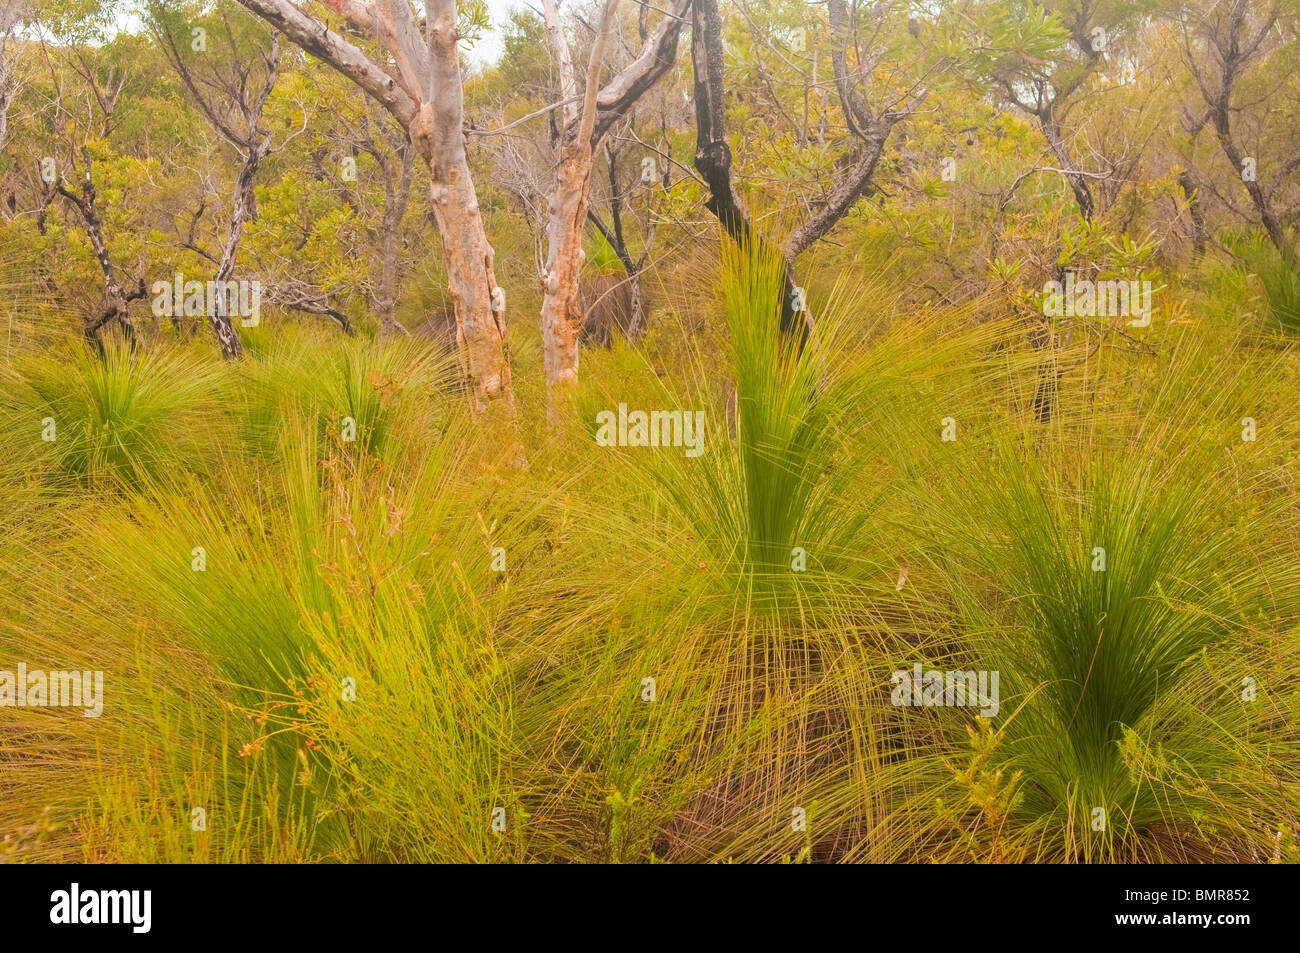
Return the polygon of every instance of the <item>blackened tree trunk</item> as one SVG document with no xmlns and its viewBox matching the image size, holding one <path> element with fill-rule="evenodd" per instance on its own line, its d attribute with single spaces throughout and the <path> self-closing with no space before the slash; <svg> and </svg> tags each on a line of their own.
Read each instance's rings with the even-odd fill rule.
<svg viewBox="0 0 1300 953">
<path fill-rule="evenodd" d="M 105 301 L 96 316 L 85 323 L 83 330 L 85 337 L 103 352 L 99 335 L 102 329 L 112 321 L 118 324 L 133 350 L 137 345 L 136 327 L 129 313 L 129 302 L 145 297 L 146 293 L 143 278 L 139 279 L 134 287 L 128 291 L 120 282 L 109 256 L 103 230 L 103 222 L 96 205 L 97 195 L 92 172 L 91 157 L 87 146 L 80 149 L 83 163 L 83 175 L 80 194 L 73 193 L 60 178 L 54 190 L 68 201 L 78 212 L 103 276 L 105 289 Z"/>
<path fill-rule="evenodd" d="M 692 54 L 697 135 L 694 165 L 710 191 L 706 206 L 730 238 L 739 244 L 757 243 L 761 248 L 769 244 L 753 227 L 749 213 L 734 188 L 731 175 L 732 155 L 726 139 L 722 35 L 722 22 L 716 0 L 694 0 L 692 28 Z M 782 332 L 799 336 L 802 345 L 808 334 L 808 327 L 803 315 L 797 308 L 799 294 L 787 255 L 779 258 L 784 262 L 782 307 L 779 320 Z"/>
</svg>

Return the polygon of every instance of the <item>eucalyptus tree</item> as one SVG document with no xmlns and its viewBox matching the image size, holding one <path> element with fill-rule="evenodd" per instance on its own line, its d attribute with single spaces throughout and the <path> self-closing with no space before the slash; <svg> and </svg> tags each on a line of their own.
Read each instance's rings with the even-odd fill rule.
<svg viewBox="0 0 1300 953">
<path fill-rule="evenodd" d="M 601 84 L 606 48 L 615 26 L 617 0 L 604 0 L 581 83 L 560 13 L 559 0 L 544 0 L 544 17 L 559 76 L 558 129 L 554 175 L 547 194 L 547 257 L 540 276 L 543 291 L 542 326 L 545 371 L 552 414 L 571 399 L 578 380 L 579 340 L 584 314 L 579 281 L 585 254 L 582 245 L 583 230 L 588 218 L 590 185 L 597 154 L 616 125 L 626 120 L 638 102 L 674 65 L 678 43 L 692 0 L 666 0 L 654 29 L 647 32 L 637 57 Z"/>
<path fill-rule="evenodd" d="M 480 412 L 500 410 L 513 419 L 516 410 L 508 357 L 505 293 L 496 282 L 493 249 L 486 232 L 465 147 L 463 91 L 458 45 L 461 35 L 455 0 L 427 0 L 418 10 L 407 0 L 325 0 L 320 6 L 343 21 L 346 37 L 324 19 L 288 0 L 238 0 L 298 46 L 337 70 L 375 99 L 401 126 L 428 168 L 434 212 L 456 318 L 458 347 L 475 409 Z M 373 42 L 381 52 L 373 57 L 357 43 Z"/>
</svg>

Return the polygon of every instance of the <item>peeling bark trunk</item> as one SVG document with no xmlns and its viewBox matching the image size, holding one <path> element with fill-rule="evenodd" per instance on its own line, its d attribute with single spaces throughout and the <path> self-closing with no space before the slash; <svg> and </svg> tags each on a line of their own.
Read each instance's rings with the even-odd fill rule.
<svg viewBox="0 0 1300 953">
<path fill-rule="evenodd" d="M 9 139 L 7 119 L 8 112 L 18 93 L 18 88 L 13 61 L 8 51 L 8 45 L 12 37 L 14 24 L 8 21 L 9 11 L 0 7 L 0 153 L 3 153 Z"/>
<path fill-rule="evenodd" d="M 589 189 L 594 156 L 588 140 L 576 135 L 562 142 L 555 183 L 548 200 L 547 246 L 548 252 L 541 277 L 543 290 L 542 329 L 546 383 L 551 393 L 576 386 L 578 379 L 579 341 L 584 315 L 580 291 L 580 278 L 585 255 L 582 245 L 583 226 L 587 218 Z"/>
<path fill-rule="evenodd" d="M 487 412 L 492 404 L 500 401 L 511 416 L 515 413 L 510 369 L 505 350 L 504 293 L 498 289 L 493 268 L 494 252 L 486 235 L 470 171 L 467 164 L 458 124 L 451 132 L 453 143 L 445 143 L 446 132 L 434 133 L 434 109 L 424 106 L 413 137 L 429 168 L 433 211 L 443 245 L 443 255 L 448 274 L 448 287 L 457 321 L 457 346 L 477 413 Z"/>
<path fill-rule="evenodd" d="M 466 154 L 463 130 L 463 95 L 457 51 L 457 33 L 455 0 L 438 0 L 430 5 L 432 19 L 428 26 L 432 73 L 432 101 L 423 103 L 416 118 L 412 139 L 429 166 L 434 213 L 442 239 L 450 292 L 457 317 L 458 343 L 476 409 L 480 413 L 499 403 L 511 419 L 515 410 L 510 368 L 506 352 L 505 299 L 494 277 L 494 252 L 486 234 Z"/>
<path fill-rule="evenodd" d="M 571 102 L 562 108 L 563 118 L 555 180 L 548 197 L 547 256 L 540 278 L 543 292 L 541 323 L 545 375 L 548 391 L 548 411 L 553 420 L 569 402 L 578 382 L 579 340 L 584 316 L 580 291 L 580 277 L 585 255 L 582 245 L 595 147 L 593 142 L 598 77 L 612 18 L 614 0 L 606 0 L 601 23 L 588 64 L 582 106 Z M 561 97 L 572 101 L 578 92 L 574 69 L 555 0 L 546 0 L 544 12 L 546 25 L 559 68 Z"/>
<path fill-rule="evenodd" d="M 585 143 L 564 143 L 555 187 L 548 201 L 548 254 L 542 277 L 543 286 L 542 327 L 546 381 L 549 389 L 576 386 L 578 378 L 578 342 L 583 316 L 579 291 L 580 271 L 585 258 L 582 246 L 582 227 L 586 218 L 588 189 L 592 164 L 591 152 Z"/>
<path fill-rule="evenodd" d="M 463 130 L 463 94 L 457 49 L 458 35 L 455 0 L 426 0 L 425 36 L 406 2 L 355 3 L 350 0 L 323 0 L 325 6 L 364 34 L 376 36 L 390 58 L 390 67 L 381 66 L 336 32 L 289 0 L 238 0 L 244 6 L 268 21 L 304 50 L 322 59 L 368 93 L 402 125 L 429 170 L 434 218 L 441 236 L 449 289 L 456 315 L 458 348 L 475 412 L 500 410 L 513 420 L 515 408 L 506 344 L 505 296 L 494 279 L 494 252 L 487 238 L 466 154 Z"/>
<path fill-rule="evenodd" d="M 617 0 L 606 0 L 587 69 L 581 104 L 576 103 L 579 90 L 567 42 L 559 18 L 557 0 L 545 0 L 545 22 L 560 74 L 560 96 L 568 102 L 562 109 L 555 182 L 548 197 L 547 257 L 540 277 L 543 291 L 542 328 L 549 415 L 555 421 L 572 400 L 578 380 L 579 340 L 584 316 L 579 279 L 585 255 L 582 248 L 583 227 L 588 217 L 589 192 L 595 154 L 613 125 L 628 115 L 639 99 L 664 75 L 675 61 L 679 35 L 691 0 L 671 0 L 655 32 L 645 39 L 638 57 L 600 89 L 600 72 Z"/>
<path fill-rule="evenodd" d="M 510 415 L 515 413 L 510 369 L 506 354 L 505 294 L 497 286 L 494 271 L 494 252 L 486 236 L 473 184 L 462 150 L 459 160 L 439 154 L 441 150 L 426 154 L 430 169 L 434 215 L 443 241 L 443 253 L 449 280 L 448 288 L 457 320 L 457 340 L 464 373 L 469 382 L 476 411 L 485 412 L 494 402 L 502 402 Z"/>
</svg>

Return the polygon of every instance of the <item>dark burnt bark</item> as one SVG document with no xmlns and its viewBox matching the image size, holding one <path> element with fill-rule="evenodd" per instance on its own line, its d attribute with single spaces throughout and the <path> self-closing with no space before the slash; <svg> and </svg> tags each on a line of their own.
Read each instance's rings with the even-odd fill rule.
<svg viewBox="0 0 1300 953">
<path fill-rule="evenodd" d="M 716 0 L 695 0 L 693 7 L 692 52 L 697 133 L 697 142 L 694 165 L 710 191 L 705 205 L 717 219 L 728 236 L 739 244 L 755 243 L 760 247 L 771 247 L 766 239 L 754 228 L 748 211 L 734 189 L 731 173 L 732 155 L 726 139 L 722 37 L 722 23 Z M 799 337 L 801 348 L 806 341 L 809 331 L 804 314 L 795 308 L 798 292 L 787 256 L 771 250 L 784 263 L 782 279 L 784 287 L 780 320 L 781 332 Z"/>
<path fill-rule="evenodd" d="M 136 327 L 129 313 L 129 302 L 145 297 L 146 293 L 143 278 L 138 279 L 130 291 L 125 290 L 110 259 L 104 235 L 104 225 L 96 204 L 97 198 L 89 149 L 83 145 L 81 152 L 83 163 L 83 175 L 80 194 L 72 192 L 60 178 L 54 190 L 69 202 L 78 212 L 104 279 L 105 301 L 96 316 L 85 323 L 83 330 L 85 337 L 102 352 L 100 333 L 107 324 L 116 321 L 133 350 L 137 345 Z"/>
</svg>

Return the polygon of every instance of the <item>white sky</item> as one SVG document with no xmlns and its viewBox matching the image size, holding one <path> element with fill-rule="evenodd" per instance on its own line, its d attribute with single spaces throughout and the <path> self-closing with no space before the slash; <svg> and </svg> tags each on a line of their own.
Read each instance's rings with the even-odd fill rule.
<svg viewBox="0 0 1300 953">
<path fill-rule="evenodd" d="M 494 62 L 500 55 L 502 47 L 500 27 L 507 21 L 508 15 L 512 9 L 527 5 L 519 0 L 486 0 L 494 29 L 484 34 L 482 39 L 470 55 L 471 60 L 477 64 Z M 540 0 L 532 6 L 540 7 Z"/>
</svg>

